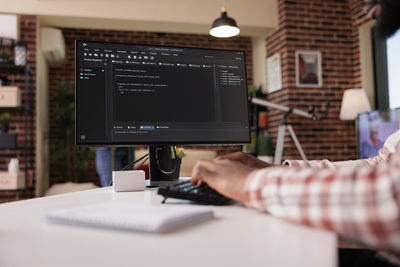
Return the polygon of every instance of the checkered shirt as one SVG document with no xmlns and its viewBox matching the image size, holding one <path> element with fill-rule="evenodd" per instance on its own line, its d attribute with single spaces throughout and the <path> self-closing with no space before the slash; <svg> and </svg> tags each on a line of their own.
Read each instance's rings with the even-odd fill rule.
<svg viewBox="0 0 400 267">
<path fill-rule="evenodd" d="M 247 179 L 243 193 L 246 205 L 268 213 L 274 216 L 293 222 L 333 231 L 345 237 L 357 240 L 372 248 L 383 249 L 400 255 L 400 130 L 387 139 L 378 156 L 373 158 L 342 162 L 331 162 L 327 160 L 315 161 L 285 161 L 286 166 L 279 166 L 262 169 L 252 172 Z"/>
</svg>

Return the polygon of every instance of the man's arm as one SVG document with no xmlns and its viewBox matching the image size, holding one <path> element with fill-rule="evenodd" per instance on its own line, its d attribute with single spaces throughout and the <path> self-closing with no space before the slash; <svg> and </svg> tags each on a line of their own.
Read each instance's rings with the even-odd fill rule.
<svg viewBox="0 0 400 267">
<path fill-rule="evenodd" d="M 287 160 L 282 164 L 292 167 L 304 168 L 308 168 L 327 169 L 325 168 L 333 169 L 345 167 L 357 167 L 368 166 L 372 167 L 379 166 L 388 162 L 388 160 L 392 154 L 396 151 L 396 147 L 400 140 L 400 130 L 391 135 L 385 142 L 382 149 L 379 151 L 379 155 L 375 157 L 364 159 L 349 161 L 332 162 L 328 160 L 314 160 L 310 161 L 294 160 Z"/>
<path fill-rule="evenodd" d="M 303 224 L 335 231 L 345 236 L 354 238 L 372 246 L 390 249 L 400 253 L 400 130 L 387 140 L 380 156 L 374 162 L 363 164 L 345 163 L 338 167 L 320 169 L 315 167 L 293 168 L 286 166 L 279 166 L 257 170 L 248 167 L 236 161 L 227 160 L 199 161 L 192 171 L 192 184 L 198 184 L 204 182 L 219 192 L 233 199 L 244 202 L 250 207 L 256 208 L 281 218 Z"/>
<path fill-rule="evenodd" d="M 298 160 L 288 160 L 284 161 L 283 165 L 286 165 L 291 167 L 304 168 L 329 169 L 333 169 L 345 167 L 355 167 L 368 166 L 373 167 L 381 165 L 387 162 L 392 152 L 388 147 L 385 146 L 379 151 L 379 155 L 375 157 L 364 159 L 345 161 L 332 162 L 328 160 L 312 160 L 308 161 Z"/>
<path fill-rule="evenodd" d="M 373 247 L 388 249 L 400 253 L 400 155 L 396 155 L 389 163 L 382 166 L 345 167 L 336 169 L 329 169 L 317 170 L 313 168 L 303 168 L 275 167 L 251 172 L 246 181 L 243 198 L 247 206 L 261 210 L 279 218 L 306 225 L 334 231 L 344 236 L 358 240 Z"/>
<path fill-rule="evenodd" d="M 348 161 L 332 162 L 328 160 L 312 160 L 308 161 L 298 160 L 286 160 L 282 165 L 287 165 L 291 167 L 303 168 L 330 169 L 334 169 L 344 167 L 353 167 L 370 166 L 372 167 L 381 165 L 387 162 L 390 156 L 395 150 L 396 145 L 400 140 L 400 130 L 399 130 L 388 138 L 383 147 L 379 152 L 378 156 L 372 158 Z M 256 169 L 264 168 L 274 166 L 264 162 L 246 153 L 240 152 L 229 154 L 218 157 L 217 160 L 225 160 L 225 159 L 234 161 L 239 162 L 251 168 Z"/>
</svg>

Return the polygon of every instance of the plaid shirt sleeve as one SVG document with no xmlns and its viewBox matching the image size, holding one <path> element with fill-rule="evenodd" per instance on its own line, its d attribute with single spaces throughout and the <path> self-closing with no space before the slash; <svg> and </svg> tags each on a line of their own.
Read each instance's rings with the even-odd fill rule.
<svg viewBox="0 0 400 267">
<path fill-rule="evenodd" d="M 341 166 L 331 166 L 327 168 L 316 168 L 312 166 L 294 167 L 272 167 L 252 172 L 247 179 L 244 191 L 244 198 L 247 206 L 261 210 L 280 218 L 305 225 L 334 231 L 344 236 L 358 240 L 372 247 L 390 250 L 399 253 L 400 249 L 400 145 L 398 145 L 400 137 L 399 131 L 388 139 L 389 144 L 384 147 L 382 153 L 386 160 L 366 161 L 375 162 L 371 164 L 359 161 L 355 164 L 345 164 Z"/>
<path fill-rule="evenodd" d="M 400 130 L 399 130 L 388 138 L 385 143 L 383 147 L 379 152 L 379 155 L 375 157 L 366 159 L 356 160 L 350 161 L 332 162 L 328 160 L 314 160 L 310 161 L 296 160 L 288 160 L 284 161 L 283 165 L 286 165 L 291 167 L 306 168 L 310 168 L 323 169 L 330 168 L 332 169 L 349 166 L 352 167 L 371 166 L 372 167 L 381 165 L 387 162 L 391 154 L 395 152 L 396 147 L 400 140 Z"/>
<path fill-rule="evenodd" d="M 380 165 L 387 162 L 390 154 L 390 150 L 388 148 L 389 143 L 386 142 L 384 147 L 380 150 L 378 156 L 372 158 L 356 160 L 348 161 L 332 162 L 328 160 L 314 160 L 310 161 L 296 160 L 285 160 L 283 164 L 291 167 L 306 168 L 311 168 L 322 169 L 329 168 L 333 169 L 341 167 L 350 166 L 354 167 L 367 166 L 371 166 L 371 167 Z"/>
</svg>

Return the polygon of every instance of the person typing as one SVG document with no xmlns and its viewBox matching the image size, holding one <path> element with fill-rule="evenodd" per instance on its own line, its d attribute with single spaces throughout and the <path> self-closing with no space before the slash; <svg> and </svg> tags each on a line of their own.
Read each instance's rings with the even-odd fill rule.
<svg viewBox="0 0 400 267">
<path fill-rule="evenodd" d="M 272 166 L 241 152 L 220 157 L 212 161 L 198 161 L 192 172 L 192 184 L 206 183 L 212 188 L 224 195 L 235 200 L 244 202 L 247 207 L 257 209 L 285 220 L 313 227 L 334 231 L 343 236 L 359 241 L 372 248 L 385 250 L 400 255 L 400 130 L 387 139 L 378 156 L 374 158 L 341 162 L 331 162 L 327 160 L 311 161 L 287 160 L 283 166 Z M 384 37 L 388 37 L 395 33 L 400 27 L 400 1 L 396 0 L 366 1 L 363 4 L 370 17 L 377 19 L 376 30 Z"/>
</svg>

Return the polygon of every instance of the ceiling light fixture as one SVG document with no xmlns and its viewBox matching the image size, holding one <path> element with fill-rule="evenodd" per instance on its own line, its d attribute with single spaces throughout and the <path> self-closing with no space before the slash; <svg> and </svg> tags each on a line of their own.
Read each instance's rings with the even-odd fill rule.
<svg viewBox="0 0 400 267">
<path fill-rule="evenodd" d="M 227 38 L 235 36 L 239 34 L 240 30 L 237 25 L 235 20 L 234 19 L 227 16 L 227 12 L 225 7 L 224 5 L 221 9 L 221 17 L 217 18 L 212 24 L 212 27 L 210 31 L 210 35 L 220 38 Z"/>
</svg>

